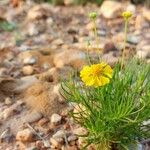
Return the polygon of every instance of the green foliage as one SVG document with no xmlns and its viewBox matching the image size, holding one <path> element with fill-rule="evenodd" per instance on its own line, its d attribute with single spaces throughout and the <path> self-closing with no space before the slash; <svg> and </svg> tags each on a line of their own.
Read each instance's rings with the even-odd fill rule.
<svg viewBox="0 0 150 150">
<path fill-rule="evenodd" d="M 63 4 L 63 0 L 51 0 L 51 3 L 54 5 L 62 5 Z"/>
<path fill-rule="evenodd" d="M 103 4 L 101 3 L 105 0 L 73 0 L 73 4 L 82 5 L 84 5 L 89 2 L 100 4 Z M 40 0 L 43 1 L 48 2 L 53 4 L 56 5 L 62 5 L 64 2 L 64 0 Z"/>
<path fill-rule="evenodd" d="M 76 4 L 85 5 L 87 2 L 87 0 L 74 0 L 74 2 L 73 0 L 74 4 Z"/>
<path fill-rule="evenodd" d="M 7 22 L 8 21 L 0 21 L 0 30 L 7 31 L 12 31 L 16 28 L 16 24 Z"/>
<path fill-rule="evenodd" d="M 99 5 L 101 5 L 102 4 L 104 0 L 73 0 L 73 4 L 84 5 L 89 2 L 91 3 L 95 3 Z M 37 0 L 35 1 L 47 2 L 51 3 L 55 5 L 62 5 L 64 2 L 64 0 Z M 150 1 L 148 0 L 130 0 L 132 3 L 137 4 L 143 3 L 147 6 L 150 6 Z M 118 1 L 120 0 L 115 0 Z"/>
<path fill-rule="evenodd" d="M 83 5 L 89 2 L 99 4 L 103 4 L 101 3 L 105 0 L 73 0 L 75 4 L 78 4 Z"/>
<path fill-rule="evenodd" d="M 149 121 L 150 117 L 150 65 L 141 60 L 131 59 L 122 70 L 120 64 L 116 64 L 113 71 L 113 77 L 110 83 L 104 86 L 96 88 L 88 87 L 84 86 L 80 80 L 78 76 L 74 77 L 69 80 L 62 83 L 62 93 L 66 100 L 70 102 L 74 102 L 80 105 L 79 109 L 78 113 L 71 113 L 75 121 L 88 130 L 88 135 L 86 136 L 88 144 L 93 143 L 104 149 L 110 149 L 113 147 L 117 148 L 120 150 L 124 149 L 128 149 L 128 146 L 132 143 L 140 141 L 141 139 L 150 137 L 150 125 L 143 124 L 144 121 Z"/>
</svg>

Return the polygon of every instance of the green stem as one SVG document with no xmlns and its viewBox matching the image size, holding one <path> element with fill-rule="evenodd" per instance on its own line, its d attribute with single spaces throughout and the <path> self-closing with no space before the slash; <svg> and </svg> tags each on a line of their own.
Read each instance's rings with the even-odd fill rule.
<svg viewBox="0 0 150 150">
<path fill-rule="evenodd" d="M 122 55 L 121 62 L 121 70 L 123 68 L 124 60 L 125 55 L 124 57 L 126 47 L 127 35 L 128 24 L 128 20 L 125 20 L 124 34 L 124 42 Z"/>
<path fill-rule="evenodd" d="M 90 45 L 89 41 L 86 48 L 86 57 L 89 65 L 91 65 L 91 60 L 90 59 L 88 47 L 90 46 Z"/>
<path fill-rule="evenodd" d="M 98 36 L 96 23 L 96 19 L 93 20 L 94 26 L 94 33 L 96 44 L 96 48 L 99 54 L 99 46 L 98 48 L 99 44 L 99 40 Z M 100 55 L 98 55 L 99 57 L 99 61 L 100 59 Z"/>
<path fill-rule="evenodd" d="M 93 20 L 94 26 L 94 34 L 96 42 L 97 48 L 98 46 L 98 37 L 96 24 L 96 20 Z"/>
</svg>

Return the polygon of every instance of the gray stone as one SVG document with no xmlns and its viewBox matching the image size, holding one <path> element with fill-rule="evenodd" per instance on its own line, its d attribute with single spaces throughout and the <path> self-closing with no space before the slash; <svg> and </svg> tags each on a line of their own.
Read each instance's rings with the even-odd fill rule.
<svg viewBox="0 0 150 150">
<path fill-rule="evenodd" d="M 141 38 L 138 36 L 133 35 L 129 35 L 128 37 L 127 35 L 127 42 L 128 42 L 135 45 L 139 43 Z"/>
</svg>

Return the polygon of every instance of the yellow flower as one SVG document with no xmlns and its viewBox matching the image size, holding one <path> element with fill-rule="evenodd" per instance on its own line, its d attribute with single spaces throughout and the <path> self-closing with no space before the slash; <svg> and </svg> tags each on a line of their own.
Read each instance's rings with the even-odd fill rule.
<svg viewBox="0 0 150 150">
<path fill-rule="evenodd" d="M 112 78 L 112 72 L 113 72 L 110 66 L 103 62 L 99 64 L 95 64 L 90 66 L 84 66 L 80 73 L 80 76 L 82 80 L 86 85 L 87 86 L 92 86 L 96 87 L 100 86 L 104 86 L 104 85 L 109 83 L 110 82 L 110 78 Z"/>
<path fill-rule="evenodd" d="M 127 20 L 132 17 L 132 12 L 128 11 L 126 11 L 122 13 L 122 17 L 123 16 L 125 20 Z"/>
</svg>

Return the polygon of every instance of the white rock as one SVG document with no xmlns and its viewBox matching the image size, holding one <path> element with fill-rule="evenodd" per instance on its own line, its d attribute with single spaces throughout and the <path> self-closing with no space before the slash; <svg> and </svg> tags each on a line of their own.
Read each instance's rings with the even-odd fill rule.
<svg viewBox="0 0 150 150">
<path fill-rule="evenodd" d="M 27 33 L 30 35 L 28 36 L 38 35 L 39 32 L 36 27 L 36 24 L 31 23 L 29 25 L 28 23 Z"/>
<path fill-rule="evenodd" d="M 48 17 L 46 21 L 48 25 L 52 25 L 53 24 L 53 20 L 50 16 L 49 19 Z"/>
<path fill-rule="evenodd" d="M 66 136 L 66 132 L 64 130 L 60 130 L 58 131 L 51 137 L 56 138 L 64 138 Z"/>
<path fill-rule="evenodd" d="M 55 125 L 57 125 L 61 123 L 62 116 L 61 118 L 61 116 L 57 114 L 53 114 L 51 117 L 51 123 Z"/>
<path fill-rule="evenodd" d="M 28 142 L 33 140 L 33 135 L 34 135 L 32 131 L 29 129 L 25 129 L 21 131 L 18 131 L 17 135 L 16 136 L 16 140 L 22 141 L 23 142 L 27 142 L 28 140 Z"/>
<path fill-rule="evenodd" d="M 9 97 L 8 96 L 5 100 L 5 104 L 7 105 L 11 105 L 12 103 L 12 99 Z"/>
<path fill-rule="evenodd" d="M 43 65 L 43 69 L 46 70 L 50 69 L 52 66 L 48 63 L 44 63 Z"/>
<path fill-rule="evenodd" d="M 77 140 L 77 136 L 73 135 L 72 135 L 68 137 L 68 142 L 74 141 Z"/>
<path fill-rule="evenodd" d="M 102 15 L 106 18 L 110 19 L 113 18 L 118 17 L 116 16 L 120 15 L 120 13 L 123 9 L 122 4 L 121 3 L 116 1 L 115 1 L 108 0 L 104 1 L 102 5 L 100 10 Z"/>
<path fill-rule="evenodd" d="M 26 45 L 21 45 L 19 48 L 20 51 L 26 51 L 30 49 L 30 47 Z"/>
<path fill-rule="evenodd" d="M 23 60 L 23 63 L 26 65 L 32 65 L 36 63 L 37 61 L 37 59 L 35 57 L 31 56 L 32 57 L 28 57 Z"/>
<path fill-rule="evenodd" d="M 135 44 L 135 45 L 139 43 L 141 39 L 141 37 L 139 36 L 132 35 L 128 35 L 127 38 L 127 42 L 132 43 L 130 44 Z"/>
</svg>

